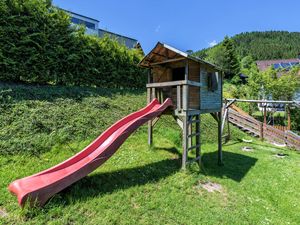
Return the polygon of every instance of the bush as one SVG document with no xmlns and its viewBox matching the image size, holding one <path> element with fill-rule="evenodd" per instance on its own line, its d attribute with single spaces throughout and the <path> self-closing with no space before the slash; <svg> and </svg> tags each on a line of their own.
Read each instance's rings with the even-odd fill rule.
<svg viewBox="0 0 300 225">
<path fill-rule="evenodd" d="M 1 22 L 0 31 L 0 81 L 7 81 L 44 84 L 81 85 L 87 86 L 118 87 L 137 88 L 144 87 L 146 80 L 145 71 L 137 66 L 141 58 L 141 53 L 137 50 L 130 50 L 116 41 L 107 37 L 101 38 L 84 34 L 84 27 L 81 28 L 70 26 L 70 18 L 66 13 L 53 6 L 49 0 L 2 0 L 0 4 L 0 18 Z"/>
</svg>

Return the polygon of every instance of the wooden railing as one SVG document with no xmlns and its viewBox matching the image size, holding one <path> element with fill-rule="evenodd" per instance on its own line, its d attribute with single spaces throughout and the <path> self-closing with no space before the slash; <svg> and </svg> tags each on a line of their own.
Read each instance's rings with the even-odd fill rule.
<svg viewBox="0 0 300 225">
<path fill-rule="evenodd" d="M 231 109 L 229 109 L 228 116 L 229 122 L 230 122 L 238 126 L 242 129 L 248 130 L 250 132 L 256 135 L 261 137 L 262 135 L 262 123 L 256 120 L 252 117 L 243 115 L 236 111 Z"/>
<path fill-rule="evenodd" d="M 300 136 L 296 134 L 291 131 L 287 131 L 285 132 L 286 134 L 286 141 L 287 145 L 291 146 L 298 150 L 300 150 Z"/>
<path fill-rule="evenodd" d="M 241 128 L 242 130 L 250 132 L 258 136 L 262 139 L 268 140 L 269 141 L 278 143 L 285 144 L 290 147 L 300 150 L 300 136 L 290 131 L 285 131 L 281 130 L 269 125 L 264 124 L 249 115 L 246 115 L 246 114 L 236 110 L 237 106 L 233 106 L 235 107 L 229 108 L 228 115 L 229 122 Z"/>
<path fill-rule="evenodd" d="M 188 80 L 182 80 L 178 81 L 163 82 L 157 83 L 149 83 L 146 85 L 147 89 L 148 102 L 150 102 L 152 99 L 157 98 L 160 102 L 161 104 L 165 99 L 167 97 L 172 97 L 170 96 L 164 96 L 163 88 L 170 87 L 176 87 L 176 99 L 174 99 L 176 102 L 176 109 L 179 111 L 186 110 L 184 111 L 188 110 L 189 106 L 188 98 L 189 94 L 189 86 L 202 87 L 201 83 L 196 82 Z"/>
<path fill-rule="evenodd" d="M 287 131 L 288 129 L 288 127 L 286 126 L 277 125 L 273 125 L 273 127 L 282 131 Z"/>
</svg>

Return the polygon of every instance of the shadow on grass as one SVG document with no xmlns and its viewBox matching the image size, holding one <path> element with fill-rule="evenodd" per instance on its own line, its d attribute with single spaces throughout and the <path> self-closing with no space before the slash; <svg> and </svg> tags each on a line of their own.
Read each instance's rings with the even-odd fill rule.
<svg viewBox="0 0 300 225">
<path fill-rule="evenodd" d="M 205 169 L 204 175 L 208 175 L 213 176 L 220 178 L 228 178 L 233 180 L 239 182 L 245 177 L 248 172 L 255 164 L 257 160 L 257 158 L 255 158 L 241 154 L 231 152 L 223 151 L 223 161 L 224 165 L 222 166 L 218 166 L 217 163 L 217 152 L 204 153 L 202 157 L 202 162 Z"/>
<path fill-rule="evenodd" d="M 56 196 L 51 200 L 49 205 L 55 204 L 62 205 L 62 200 L 66 201 L 64 205 L 69 205 L 78 200 L 81 201 L 85 201 L 92 198 L 117 191 L 127 189 L 135 186 L 139 186 L 144 185 L 150 183 L 155 183 L 162 179 L 171 175 L 177 172 L 180 168 L 180 159 L 167 159 L 161 161 L 134 168 L 117 170 L 118 171 L 100 173 L 91 175 L 84 178 L 69 187 Z"/>
<path fill-rule="evenodd" d="M 179 171 L 181 167 L 181 154 L 176 147 L 170 148 L 155 148 L 155 150 L 160 150 L 167 151 L 177 156 L 176 158 L 163 160 L 138 167 L 118 170 L 111 172 L 105 172 L 91 175 L 84 178 L 64 190 L 50 200 L 51 203 L 46 205 L 46 210 L 56 205 L 62 205 L 66 206 L 78 201 L 83 202 L 96 197 L 137 186 L 141 186 L 146 184 L 159 182 L 162 179 L 172 175 Z M 217 152 L 205 153 L 202 156 L 202 162 L 204 167 L 204 171 L 200 171 L 205 175 L 213 176 L 226 179 L 227 178 L 240 182 L 247 173 L 256 163 L 257 159 L 255 158 L 240 154 L 223 151 L 224 166 L 217 166 Z"/>
<path fill-rule="evenodd" d="M 217 156 L 218 154 L 216 150 L 215 152 L 205 153 L 202 156 L 202 164 L 203 170 L 200 171 L 205 175 L 213 176 L 221 178 L 228 178 L 240 182 L 243 178 L 248 172 L 255 164 L 258 159 L 245 155 L 231 152 L 223 151 L 223 161 L 224 165 L 220 167 L 217 163 L 218 161 Z M 157 148 L 155 149 L 167 151 L 173 154 L 177 154 L 180 159 L 182 155 L 177 148 L 173 147 L 171 148 Z M 189 158 L 189 160 L 193 158 Z"/>
</svg>

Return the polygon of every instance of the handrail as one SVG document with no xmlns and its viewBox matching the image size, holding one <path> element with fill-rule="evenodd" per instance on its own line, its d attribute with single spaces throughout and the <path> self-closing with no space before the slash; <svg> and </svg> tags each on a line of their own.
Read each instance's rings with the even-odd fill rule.
<svg viewBox="0 0 300 225">
<path fill-rule="evenodd" d="M 230 101 L 241 102 L 258 103 L 266 104 L 269 103 L 287 104 L 292 104 L 299 105 L 300 103 L 300 102 L 295 101 L 291 101 L 277 100 L 256 100 L 250 99 L 252 100 L 246 99 L 233 99 L 229 98 L 224 100 Z"/>
<path fill-rule="evenodd" d="M 145 86 L 148 88 L 154 88 L 165 87 L 172 86 L 187 85 L 191 86 L 202 87 L 203 85 L 201 83 L 193 81 L 187 80 L 182 80 L 178 81 L 163 82 L 155 83 L 149 83 Z"/>
</svg>

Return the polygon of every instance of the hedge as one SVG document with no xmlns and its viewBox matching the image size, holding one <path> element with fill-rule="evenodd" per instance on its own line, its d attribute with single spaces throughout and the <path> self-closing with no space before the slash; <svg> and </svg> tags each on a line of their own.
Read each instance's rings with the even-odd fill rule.
<svg viewBox="0 0 300 225">
<path fill-rule="evenodd" d="M 4 81 L 28 83 L 91 86 L 137 88 L 144 87 L 146 80 L 145 71 L 137 67 L 137 63 L 141 60 L 141 53 L 137 50 L 130 50 L 116 41 L 107 37 L 101 38 L 84 34 L 85 27 L 75 27 L 70 25 L 70 18 L 65 12 L 53 6 L 50 0 L 0 0 L 0 81 Z"/>
</svg>

